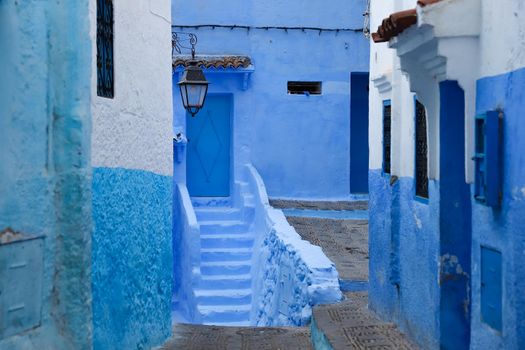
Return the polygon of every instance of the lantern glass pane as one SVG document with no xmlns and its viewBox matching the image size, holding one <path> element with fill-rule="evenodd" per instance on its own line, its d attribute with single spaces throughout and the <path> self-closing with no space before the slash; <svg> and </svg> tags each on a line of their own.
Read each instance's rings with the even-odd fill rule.
<svg viewBox="0 0 525 350">
<path fill-rule="evenodd" d="M 205 104 L 204 103 L 207 93 L 208 86 L 207 85 L 203 85 L 203 89 L 201 90 L 200 101 L 200 105 L 201 107 Z"/>
<path fill-rule="evenodd" d="M 188 95 L 187 100 L 188 98 L 188 106 L 191 107 L 196 107 L 200 108 L 202 105 L 202 101 L 201 96 L 205 91 L 205 87 L 204 85 L 196 84 L 188 84 L 187 87 Z"/>
<path fill-rule="evenodd" d="M 187 85 L 185 84 L 181 84 L 183 85 L 179 85 L 180 90 L 181 94 L 181 96 L 184 108 L 186 109 L 188 106 L 188 100 Z"/>
</svg>

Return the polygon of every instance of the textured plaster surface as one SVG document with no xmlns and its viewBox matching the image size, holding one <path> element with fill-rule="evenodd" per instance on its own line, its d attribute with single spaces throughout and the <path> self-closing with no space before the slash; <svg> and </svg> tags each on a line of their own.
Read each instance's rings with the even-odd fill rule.
<svg viewBox="0 0 525 350">
<path fill-rule="evenodd" d="M 91 159 L 94 167 L 93 190 L 93 215 L 95 222 L 93 233 L 93 261 L 94 345 L 95 349 L 120 348 L 147 348 L 161 344 L 170 334 L 173 265 L 172 238 L 172 188 L 173 158 L 171 124 L 172 116 L 170 0 L 152 0 L 129 3 L 114 1 L 114 73 L 115 95 L 112 99 L 98 97 L 96 88 L 96 55 L 92 55 L 91 68 L 93 125 Z M 96 0 L 90 0 L 91 38 L 96 39 Z M 92 49 L 96 53 L 96 40 L 93 40 Z"/>
<path fill-rule="evenodd" d="M 311 309 L 313 305 L 338 302 L 342 297 L 339 287 L 338 275 L 334 265 L 324 254 L 320 248 L 304 241 L 288 223 L 282 212 L 271 207 L 262 180 L 255 169 L 250 166 L 246 168 L 251 191 L 255 197 L 255 230 L 257 234 L 253 259 L 253 304 L 252 323 L 261 326 L 283 326 L 294 325 L 299 326 L 309 324 L 311 316 Z"/>
<path fill-rule="evenodd" d="M 90 349 L 92 344 L 91 315 L 91 270 L 90 257 L 91 235 L 91 200 L 89 156 L 90 104 L 90 62 L 91 51 L 87 13 L 88 0 L 81 0 L 66 4 L 55 1 L 0 1 L 0 91 L 0 194 L 0 232 L 9 226 L 28 235 L 45 235 L 42 284 L 42 295 L 31 296 L 42 299 L 41 319 L 40 326 L 20 334 L 0 340 L 1 349 Z"/>
<path fill-rule="evenodd" d="M 200 277 L 201 240 L 196 237 L 200 237 L 200 227 L 197 220 L 187 188 L 184 184 L 174 183 L 173 206 L 174 219 L 173 222 L 173 236 L 172 241 L 174 258 L 173 267 L 173 298 L 177 305 L 173 305 L 175 309 L 180 311 L 183 317 L 187 320 L 192 320 L 197 323 L 201 321 L 199 312 L 197 310 L 197 302 L 194 292 L 195 287 L 199 285 Z"/>
<path fill-rule="evenodd" d="M 292 198 L 348 198 L 350 171 L 350 72 L 368 72 L 369 44 L 361 32 L 318 33 L 318 31 L 248 30 L 212 29 L 198 29 L 197 54 L 235 54 L 251 56 L 255 68 L 246 91 L 242 91 L 243 75 L 206 73 L 211 78 L 210 93 L 234 93 L 234 105 L 232 150 L 236 180 L 245 164 L 252 162 L 261 173 L 271 197 Z M 318 26 L 328 28 L 362 28 L 366 0 L 324 2 L 317 0 L 306 3 L 295 1 L 235 1 L 225 6 L 220 0 L 191 2 L 174 1 L 172 8 L 174 24 L 228 24 L 270 26 Z M 287 95 L 287 81 L 322 81 L 323 95 Z M 174 91 L 175 114 L 173 131 L 178 132 L 185 129 L 185 117 L 178 91 Z M 185 175 L 185 167 L 182 163 L 174 172 Z"/>
<path fill-rule="evenodd" d="M 370 171 L 370 217 L 369 228 L 370 266 L 369 297 L 370 306 L 381 318 L 394 322 L 423 348 L 434 349 L 439 348 L 439 291 L 437 283 L 438 276 L 439 241 L 438 222 L 439 202 L 422 203 L 414 198 L 414 183 L 412 178 L 399 178 L 391 185 L 391 177 L 382 175 L 380 170 Z M 430 197 L 436 200 L 439 196 L 437 182 L 431 181 L 429 187 Z"/>
<path fill-rule="evenodd" d="M 115 24 L 114 32 L 115 97 L 111 99 L 98 97 L 96 89 L 92 89 L 93 130 L 92 137 L 92 161 L 94 167 L 119 167 L 150 171 L 163 175 L 173 174 L 172 153 L 172 134 L 170 126 L 172 121 L 171 56 L 170 0 L 152 0 L 129 3 L 114 1 Z M 94 40 L 92 50 L 96 53 L 96 0 L 90 0 L 91 36 Z M 91 84 L 96 87 L 96 54 L 93 55 Z"/>
<path fill-rule="evenodd" d="M 95 168 L 93 174 L 93 216 L 95 229 L 93 233 L 93 295 L 94 349 L 120 348 L 124 349 L 147 348 L 159 345 L 170 335 L 171 327 L 172 269 L 173 265 L 172 245 L 172 178 L 148 172 L 118 168 Z"/>
<path fill-rule="evenodd" d="M 472 348 L 479 349 L 490 347 L 521 348 L 525 347 L 525 317 L 521 311 L 525 308 L 525 284 L 522 277 L 525 273 L 525 239 L 523 233 L 525 229 L 525 196 L 522 190 L 525 186 L 524 174 L 525 168 L 522 152 L 516 151 L 525 149 L 523 137 L 525 130 L 522 115 L 525 104 L 525 95 L 523 89 L 525 82 L 525 68 L 510 73 L 481 79 L 477 83 L 477 113 L 500 108 L 504 111 L 503 127 L 503 198 L 501 208 L 497 209 L 486 207 L 474 201 L 472 203 L 472 224 L 473 230 L 472 263 Z M 480 245 L 496 249 L 502 253 L 503 299 L 503 335 L 495 331 L 481 321 L 480 300 L 480 276 L 481 272 L 480 259 Z"/>
<path fill-rule="evenodd" d="M 505 0 L 496 2 L 489 0 L 482 0 L 481 7 L 482 11 L 483 25 L 481 29 L 480 41 L 481 55 L 480 76 L 488 76 L 510 72 L 520 68 L 525 67 L 525 25 L 523 21 L 525 17 L 525 5 L 522 1 L 516 0 Z"/>
</svg>

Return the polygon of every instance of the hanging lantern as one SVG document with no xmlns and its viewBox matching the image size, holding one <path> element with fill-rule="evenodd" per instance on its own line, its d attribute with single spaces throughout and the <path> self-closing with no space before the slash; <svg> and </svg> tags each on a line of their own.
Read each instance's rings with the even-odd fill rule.
<svg viewBox="0 0 525 350">
<path fill-rule="evenodd" d="M 184 108 L 194 117 L 203 106 L 206 98 L 209 83 L 206 79 L 202 69 L 198 66 L 196 61 L 192 60 L 185 69 L 182 78 L 178 83 L 180 90 Z"/>
</svg>

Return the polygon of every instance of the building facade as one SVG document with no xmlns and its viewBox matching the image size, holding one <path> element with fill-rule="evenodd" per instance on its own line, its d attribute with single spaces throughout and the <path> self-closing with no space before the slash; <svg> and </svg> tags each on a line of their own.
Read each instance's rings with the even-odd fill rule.
<svg viewBox="0 0 525 350">
<path fill-rule="evenodd" d="M 370 133 L 370 306 L 383 317 L 396 322 L 424 348 L 478 349 L 495 348 L 520 349 L 525 339 L 522 312 L 525 302 L 523 280 L 524 274 L 524 218 L 523 174 L 525 166 L 517 150 L 525 148 L 519 133 L 525 127 L 519 116 L 525 102 L 522 90 L 525 43 L 521 35 L 523 31 L 524 6 L 520 1 L 445 0 L 439 1 L 398 2 L 371 1 L 371 27 L 376 30 L 371 48 Z"/>
<path fill-rule="evenodd" d="M 0 58 L 0 134 L 2 139 L 0 171 L 0 349 L 74 349 L 151 348 L 162 344 L 171 335 L 172 257 L 172 148 L 171 37 L 170 2 L 161 0 L 130 4 L 108 0 L 70 2 L 4 1 L 0 2 L 0 47 L 3 53 Z"/>
<path fill-rule="evenodd" d="M 219 1 L 173 1 L 173 31 L 194 33 L 198 36 L 197 55 L 212 61 L 204 72 L 211 82 L 208 103 L 213 103 L 222 97 L 232 111 L 232 119 L 226 130 L 231 135 L 227 159 L 221 158 L 221 164 L 230 164 L 232 171 L 227 171 L 226 187 L 231 187 L 244 165 L 251 162 L 261 174 L 271 197 L 292 198 L 348 198 L 351 192 L 350 181 L 354 180 L 353 194 L 367 193 L 366 158 L 367 141 L 366 105 L 359 100 L 366 99 L 366 75 L 368 69 L 369 45 L 362 32 L 366 0 L 324 2 L 237 1 L 226 7 Z M 178 95 L 175 99 L 174 134 L 181 132 L 189 137 L 185 114 Z M 191 195 L 193 184 L 192 154 L 188 153 L 188 170 L 184 162 L 175 168 L 175 177 L 185 181 L 187 175 Z M 352 121 L 354 125 L 354 149 L 350 147 Z M 354 114 L 355 120 L 351 121 L 351 94 L 354 99 Z"/>
</svg>

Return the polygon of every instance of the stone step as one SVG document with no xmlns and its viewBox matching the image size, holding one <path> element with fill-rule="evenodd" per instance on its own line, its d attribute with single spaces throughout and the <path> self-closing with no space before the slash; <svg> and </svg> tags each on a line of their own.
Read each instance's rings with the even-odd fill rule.
<svg viewBox="0 0 525 350">
<path fill-rule="evenodd" d="M 242 209 L 233 207 L 196 207 L 195 211 L 198 221 L 215 220 L 242 220 Z"/>
<path fill-rule="evenodd" d="M 254 207 L 255 205 L 255 198 L 252 194 L 244 193 L 243 196 L 243 204 L 248 207 Z"/>
<path fill-rule="evenodd" d="M 232 202 L 231 198 L 227 197 L 191 197 L 191 201 L 194 208 L 203 207 L 232 207 Z"/>
<path fill-rule="evenodd" d="M 243 233 L 249 231 L 249 225 L 247 222 L 240 220 L 206 220 L 204 221 L 199 221 L 201 234 L 210 234 Z"/>
<path fill-rule="evenodd" d="M 228 322 L 249 322 L 251 309 L 252 308 L 251 304 L 246 304 L 244 305 L 198 305 L 198 310 L 202 317 L 204 324 L 214 324 L 217 322 L 223 323 Z"/>
<path fill-rule="evenodd" d="M 201 271 L 202 275 L 233 275 L 240 274 L 238 275 L 246 274 L 250 273 L 251 269 L 251 260 L 245 261 L 231 261 L 209 262 L 201 262 Z"/>
<path fill-rule="evenodd" d="M 250 288 L 252 284 L 252 278 L 251 274 L 244 274 L 240 275 L 205 275 L 201 276 L 201 280 L 199 286 L 200 289 L 210 289 L 233 288 L 242 288 L 240 289 Z"/>
<path fill-rule="evenodd" d="M 211 290 L 203 289 L 195 290 L 195 296 L 199 305 L 237 305 L 250 304 L 252 300 L 252 289 L 219 289 Z"/>
<path fill-rule="evenodd" d="M 201 249 L 201 261 L 233 261 L 248 260 L 252 258 L 252 249 L 248 247 L 246 248 L 227 248 L 219 247 L 217 248 L 205 248 Z"/>
<path fill-rule="evenodd" d="M 239 233 L 231 234 L 225 233 L 227 234 L 201 234 L 201 249 L 216 248 L 252 248 L 254 243 L 254 235 L 251 233 Z"/>
<path fill-rule="evenodd" d="M 195 208 L 196 216 L 199 222 L 206 221 L 211 221 L 228 220 L 230 221 L 237 220 L 245 222 L 252 222 L 254 217 L 255 209 L 252 205 L 251 207 L 238 208 L 232 207 L 199 207 Z"/>
</svg>

